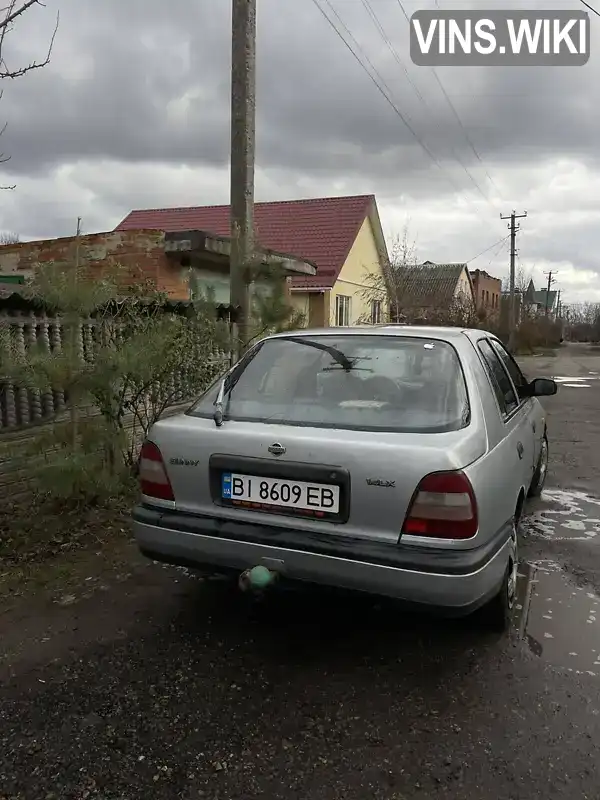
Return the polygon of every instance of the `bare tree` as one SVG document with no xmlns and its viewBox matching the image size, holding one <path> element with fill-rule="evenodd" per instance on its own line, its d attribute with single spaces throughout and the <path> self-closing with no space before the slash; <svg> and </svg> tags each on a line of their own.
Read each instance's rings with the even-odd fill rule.
<svg viewBox="0 0 600 800">
<path fill-rule="evenodd" d="M 523 295 L 526 292 L 532 277 L 531 273 L 526 273 L 523 266 L 518 266 L 515 272 L 515 290 Z M 505 276 L 502 280 L 502 291 L 509 292 L 510 284 L 509 276 Z"/>
<path fill-rule="evenodd" d="M 585 302 L 581 303 L 571 304 L 565 308 L 566 326 L 569 338 L 574 341 L 597 341 L 600 337 L 600 303 Z"/>
<path fill-rule="evenodd" d="M 380 301 L 387 307 L 383 315 L 386 319 L 381 321 L 399 322 L 402 317 L 402 306 L 403 284 L 407 267 L 415 267 L 418 263 L 416 241 L 411 239 L 408 221 L 403 228 L 402 234 L 396 236 L 393 242 L 389 260 L 383 263 L 381 272 L 368 272 L 363 278 L 364 289 L 362 295 L 369 303 Z M 362 319 L 358 322 L 369 322 Z"/>
<path fill-rule="evenodd" d="M 8 0 L 8 5 L 0 9 L 0 79 L 16 79 L 30 72 L 44 67 L 49 63 L 59 23 L 59 14 L 57 13 L 55 25 L 45 57 L 40 61 L 35 60 L 23 65 L 9 65 L 4 55 L 4 47 L 7 35 L 12 32 L 20 19 L 24 14 L 35 6 L 43 6 L 42 0 Z M 8 161 L 11 157 L 0 152 L 0 164 Z M 0 136 L 5 132 L 8 122 L 0 130 Z M 15 185 L 0 187 L 6 189 L 14 189 Z M 0 99 L 4 93 L 0 89 Z"/>
<path fill-rule="evenodd" d="M 11 232 L 2 232 L 0 235 L 0 246 L 19 243 L 20 242 L 20 238 L 18 234 Z"/>
</svg>

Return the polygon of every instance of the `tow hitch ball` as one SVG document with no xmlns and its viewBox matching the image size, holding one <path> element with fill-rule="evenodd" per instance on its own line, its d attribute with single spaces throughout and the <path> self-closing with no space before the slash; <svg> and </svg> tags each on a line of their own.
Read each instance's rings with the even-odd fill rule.
<svg viewBox="0 0 600 800">
<path fill-rule="evenodd" d="M 246 570 L 239 575 L 238 585 L 241 590 L 245 592 L 249 591 L 258 592 L 263 591 L 273 585 L 279 574 L 261 565 L 256 566 Z"/>
</svg>

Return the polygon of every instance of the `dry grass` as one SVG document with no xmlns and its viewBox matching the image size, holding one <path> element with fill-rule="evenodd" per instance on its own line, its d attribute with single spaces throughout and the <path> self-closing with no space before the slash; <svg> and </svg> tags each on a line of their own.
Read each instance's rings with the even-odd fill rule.
<svg viewBox="0 0 600 800">
<path fill-rule="evenodd" d="M 11 503 L 0 510 L 0 600 L 5 607 L 11 601 L 28 594 L 50 593 L 57 596 L 68 592 L 70 584 L 84 579 L 81 572 L 93 573 L 114 572 L 118 565 L 125 565 L 130 562 L 136 551 L 131 542 L 130 512 L 135 498 L 124 495 L 102 505 L 93 506 L 59 503 L 43 498 L 23 500 Z"/>
</svg>

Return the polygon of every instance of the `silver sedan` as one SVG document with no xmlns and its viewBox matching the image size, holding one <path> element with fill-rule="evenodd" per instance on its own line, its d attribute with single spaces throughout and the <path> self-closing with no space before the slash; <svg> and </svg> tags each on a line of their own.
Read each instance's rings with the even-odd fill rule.
<svg viewBox="0 0 600 800">
<path fill-rule="evenodd" d="M 541 494 L 548 466 L 547 417 L 537 397 L 555 394 L 558 388 L 550 378 L 528 381 L 499 339 L 484 331 L 433 327 L 386 326 L 366 328 L 334 328 L 279 334 L 257 343 L 185 413 L 157 422 L 142 447 L 140 464 L 141 498 L 133 514 L 135 533 L 141 552 L 157 561 L 240 573 L 240 585 L 263 590 L 280 577 L 384 595 L 459 615 L 478 611 L 491 627 L 505 630 L 515 598 L 519 522 L 527 496 Z"/>
</svg>

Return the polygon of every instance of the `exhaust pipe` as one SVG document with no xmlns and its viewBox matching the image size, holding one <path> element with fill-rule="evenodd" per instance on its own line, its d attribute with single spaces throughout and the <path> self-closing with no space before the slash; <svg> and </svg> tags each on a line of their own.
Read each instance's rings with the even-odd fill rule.
<svg viewBox="0 0 600 800">
<path fill-rule="evenodd" d="M 238 580 L 238 585 L 241 591 L 248 592 L 246 591 L 258 592 L 263 591 L 272 586 L 278 577 L 278 573 L 270 570 L 262 565 L 258 565 L 241 573 Z"/>
</svg>

